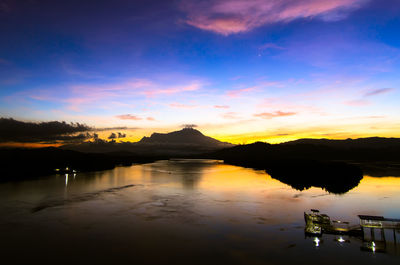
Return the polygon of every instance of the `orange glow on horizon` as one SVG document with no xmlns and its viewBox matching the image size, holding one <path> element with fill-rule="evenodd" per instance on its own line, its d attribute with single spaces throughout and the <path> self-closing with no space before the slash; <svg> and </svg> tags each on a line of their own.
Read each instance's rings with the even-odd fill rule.
<svg viewBox="0 0 400 265">
<path fill-rule="evenodd" d="M 54 147 L 58 147 L 62 145 L 63 144 L 57 143 L 52 144 L 46 143 L 29 143 L 11 142 L 6 142 L 4 143 L 0 143 L 0 147 L 4 147 L 23 148 L 35 148 Z"/>
<path fill-rule="evenodd" d="M 214 136 L 206 134 L 205 135 L 216 139 L 220 141 L 235 144 L 251 144 L 257 142 L 264 142 L 272 144 L 278 144 L 297 140 L 302 139 L 322 139 L 339 140 L 363 138 L 374 137 L 385 137 L 389 138 L 394 137 L 399 137 L 398 135 L 394 136 L 390 134 L 379 135 L 379 136 L 372 134 L 347 134 L 340 135 L 333 137 L 325 136 L 321 136 L 321 134 L 301 134 L 285 135 L 279 136 L 273 135 L 269 136 L 265 134 L 261 133 L 257 133 L 253 134 L 249 133 L 244 135 L 218 135 Z M 59 147 L 63 145 L 62 143 L 56 143 L 52 144 L 48 143 L 32 143 L 7 142 L 3 143 L 0 143 L 0 147 L 32 148 L 55 147 Z M 132 143 L 140 141 L 144 136 L 150 137 L 151 133 L 143 136 L 137 134 L 129 136 L 124 138 L 114 139 L 118 143 L 130 142 Z M 99 138 L 103 140 L 110 141 L 106 136 L 101 135 Z M 85 142 L 94 141 L 91 139 Z"/>
<path fill-rule="evenodd" d="M 256 142 L 266 142 L 272 144 L 276 144 L 308 138 L 317 139 L 327 139 L 338 140 L 363 138 L 372 137 L 400 137 L 397 127 L 391 128 L 381 126 L 381 130 L 368 130 L 368 125 L 360 125 L 351 127 L 344 125 L 340 126 L 340 131 L 331 126 L 327 127 L 303 128 L 293 128 L 279 130 L 271 128 L 270 130 L 260 131 L 249 131 L 253 128 L 246 128 L 243 132 L 241 124 L 233 124 L 235 125 L 220 126 L 206 125 L 195 128 L 205 135 L 216 139 L 220 141 L 235 144 L 250 144 Z M 109 136 L 113 133 L 118 135 L 118 132 L 126 135 L 126 137 L 113 139 L 118 143 L 129 142 L 133 143 L 140 141 L 144 136 L 148 137 L 155 133 L 167 133 L 179 130 L 182 128 L 178 125 L 174 126 L 161 127 L 153 128 L 115 129 L 95 131 L 99 138 L 103 140 L 110 141 Z M 0 147 L 38 148 L 43 147 L 58 147 L 63 145 L 61 142 L 52 144 L 51 143 L 31 142 L 6 142 L 0 143 Z M 93 141 L 93 138 L 85 140 L 88 141 Z"/>
</svg>

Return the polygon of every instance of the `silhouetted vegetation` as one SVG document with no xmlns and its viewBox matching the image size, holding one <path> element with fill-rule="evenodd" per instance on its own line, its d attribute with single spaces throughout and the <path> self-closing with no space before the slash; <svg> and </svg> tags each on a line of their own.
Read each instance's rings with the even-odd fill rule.
<svg viewBox="0 0 400 265">
<path fill-rule="evenodd" d="M 323 188 L 332 193 L 344 193 L 357 186 L 362 178 L 363 174 L 362 170 L 356 165 L 332 159 L 332 152 L 337 155 L 338 150 L 334 150 L 330 147 L 317 145 L 289 144 L 272 145 L 259 142 L 248 145 L 242 145 L 208 154 L 208 158 L 221 159 L 230 164 L 265 170 L 272 177 L 281 181 L 299 190 L 303 190 L 311 187 L 311 186 Z"/>
<path fill-rule="evenodd" d="M 134 163 L 141 163 L 152 162 L 158 159 L 163 159 L 163 157 L 153 157 L 137 156 L 126 152 L 99 154 L 90 154 L 50 147 L 51 148 L 25 149 L 0 149 L 0 165 L 2 173 L 0 180 L 15 180 L 24 179 L 53 174 L 55 173 L 55 169 L 61 169 L 61 171 L 67 167 L 75 170 L 79 172 L 92 171 L 97 171 L 111 169 L 118 165 L 128 166 Z"/>
<path fill-rule="evenodd" d="M 375 176 L 400 176 L 400 139 L 394 138 L 368 138 L 352 140 L 329 140 L 303 139 L 291 142 L 275 145 L 259 142 L 247 145 L 241 145 L 220 149 L 232 145 L 220 142 L 204 135 L 192 128 L 186 128 L 180 131 L 167 134 L 154 134 L 148 138 L 143 138 L 139 143 L 112 143 L 100 140 L 79 145 L 79 150 L 95 149 L 97 153 L 81 152 L 56 148 L 26 149 L 0 149 L 0 155 L 3 178 L 16 179 L 45 175 L 54 173 L 54 169 L 69 167 L 79 171 L 94 171 L 111 169 L 118 165 L 130 165 L 134 163 L 151 162 L 160 159 L 179 158 L 208 158 L 224 160 L 225 163 L 264 170 L 273 177 L 297 189 L 302 190 L 312 187 L 320 187 L 334 193 L 344 193 L 358 185 L 363 176 L 363 172 Z M 198 153 L 203 150 L 203 154 Z"/>
</svg>

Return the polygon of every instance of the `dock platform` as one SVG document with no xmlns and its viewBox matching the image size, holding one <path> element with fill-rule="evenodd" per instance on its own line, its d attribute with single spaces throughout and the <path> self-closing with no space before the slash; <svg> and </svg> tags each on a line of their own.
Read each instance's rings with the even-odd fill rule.
<svg viewBox="0 0 400 265">
<path fill-rule="evenodd" d="M 365 230 L 368 229 L 370 230 L 370 240 L 374 241 L 376 240 L 375 233 L 375 229 L 379 229 L 380 231 L 380 241 L 386 242 L 385 230 L 392 230 L 393 232 L 393 239 L 395 244 L 397 244 L 396 231 L 400 231 L 400 219 L 388 218 L 381 216 L 359 215 L 358 216 L 360 219 L 360 223 L 361 229 L 363 233 L 363 238 L 365 238 Z"/>
</svg>

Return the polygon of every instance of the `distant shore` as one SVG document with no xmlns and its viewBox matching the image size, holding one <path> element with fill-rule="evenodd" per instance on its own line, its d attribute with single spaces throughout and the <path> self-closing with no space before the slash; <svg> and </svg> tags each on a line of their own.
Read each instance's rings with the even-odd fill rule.
<svg viewBox="0 0 400 265">
<path fill-rule="evenodd" d="M 63 150 L 58 148 L 50 147 L 51 148 L 27 149 L 0 149 L 0 162 L 2 173 L 0 181 L 16 181 L 24 179 L 36 178 L 42 176 L 50 175 L 66 171 L 67 167 L 69 171 L 84 172 L 99 171 L 112 169 L 118 166 L 129 166 L 134 164 L 150 163 L 165 157 L 155 157 L 137 156 L 126 153 L 107 153 L 103 154 L 83 153 L 75 151 Z"/>
<path fill-rule="evenodd" d="M 373 138 L 369 139 L 347 140 L 340 141 L 334 140 L 305 140 L 282 144 L 273 145 L 259 142 L 253 144 L 230 147 L 211 152 L 199 154 L 176 155 L 176 150 L 172 149 L 170 154 L 156 155 L 159 150 L 150 148 L 147 152 L 140 154 L 126 151 L 95 153 L 86 153 L 53 147 L 32 149 L 14 148 L 0 148 L 0 163 L 2 171 L 1 181 L 15 181 L 59 173 L 67 172 L 66 168 L 79 172 L 99 171 L 112 169 L 118 166 L 129 166 L 133 164 L 150 163 L 158 160 L 176 158 L 188 158 L 215 159 L 222 160 L 228 164 L 265 170 L 271 176 L 300 190 L 313 186 L 322 188 L 334 193 L 343 193 L 356 186 L 365 174 L 376 177 L 393 176 L 400 176 L 400 142 L 396 139 Z"/>
</svg>

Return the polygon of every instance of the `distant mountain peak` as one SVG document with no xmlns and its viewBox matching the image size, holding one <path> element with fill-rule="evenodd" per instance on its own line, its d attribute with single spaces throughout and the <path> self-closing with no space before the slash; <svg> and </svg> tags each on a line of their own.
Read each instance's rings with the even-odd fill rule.
<svg viewBox="0 0 400 265">
<path fill-rule="evenodd" d="M 137 144 L 175 144 L 196 145 L 220 147 L 228 147 L 233 145 L 229 143 L 222 142 L 213 138 L 206 136 L 198 130 L 190 127 L 186 127 L 178 131 L 175 131 L 167 133 L 154 133 L 149 137 L 143 137 Z"/>
<path fill-rule="evenodd" d="M 152 133 L 153 134 L 149 137 L 144 137 L 141 139 L 148 139 L 154 137 L 159 137 L 163 135 L 170 136 L 174 135 L 187 136 L 193 136 L 195 135 L 200 136 L 204 136 L 199 130 L 192 128 L 184 128 L 178 131 L 175 131 L 167 133 L 156 133 L 158 132 Z"/>
<path fill-rule="evenodd" d="M 154 133 L 149 137 L 143 137 L 140 141 L 133 143 L 128 142 L 112 143 L 103 141 L 99 142 L 87 142 L 79 144 L 62 146 L 63 148 L 73 150 L 84 152 L 96 152 L 101 153 L 114 152 L 128 152 L 133 153 L 136 155 L 155 156 L 159 155 L 168 156 L 175 156 L 199 154 L 219 150 L 225 148 L 233 147 L 234 145 L 230 143 L 222 142 L 216 139 L 206 136 L 198 130 L 191 128 L 184 128 L 180 130 L 167 133 Z"/>
</svg>

